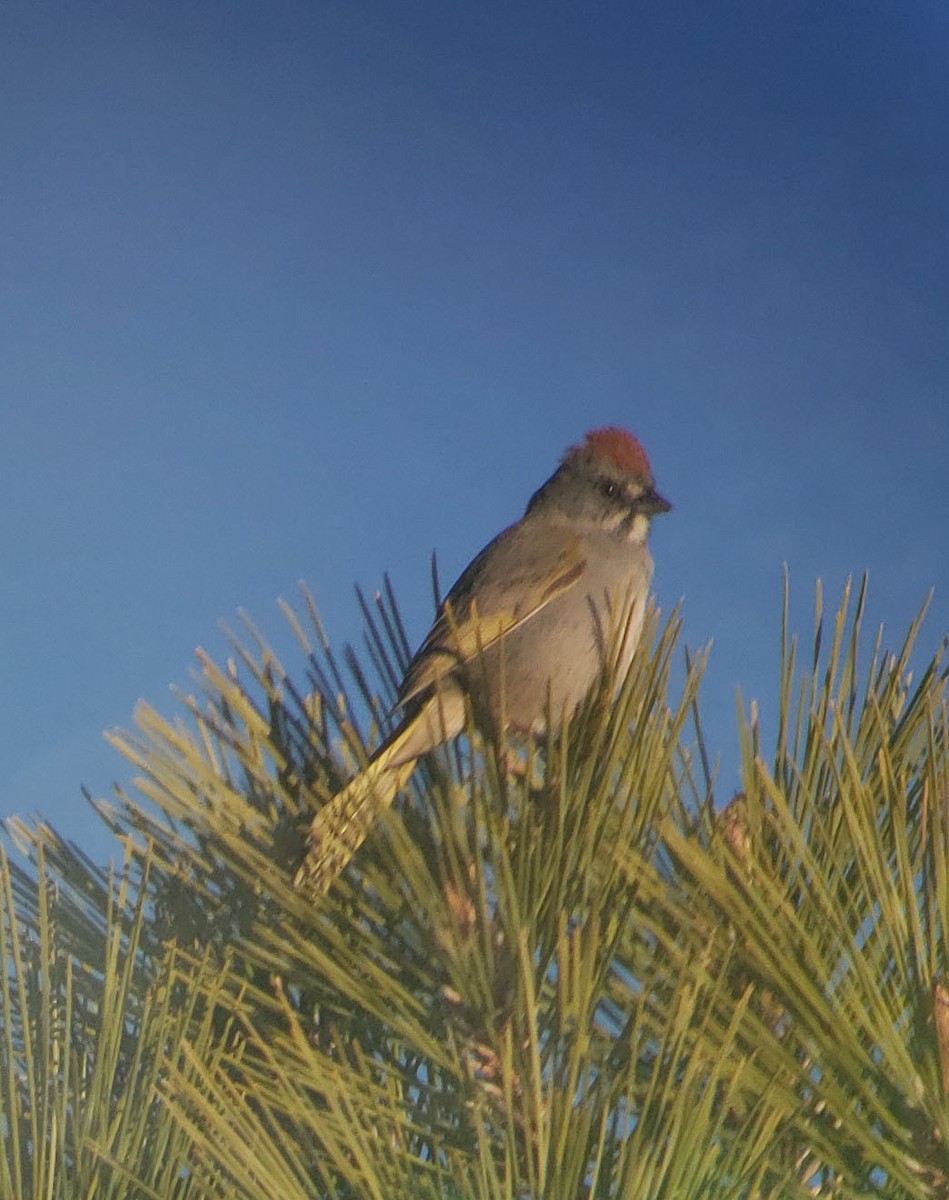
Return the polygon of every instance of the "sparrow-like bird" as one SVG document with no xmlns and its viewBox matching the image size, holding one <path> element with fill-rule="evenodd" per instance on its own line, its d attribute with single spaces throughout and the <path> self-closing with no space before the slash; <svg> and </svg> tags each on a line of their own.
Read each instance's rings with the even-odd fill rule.
<svg viewBox="0 0 949 1200">
<path fill-rule="evenodd" d="M 319 891 L 327 891 L 363 842 L 377 811 L 392 802 L 409 777 L 418 758 L 465 729 L 465 695 L 501 727 L 539 733 L 548 718 L 558 727 L 608 669 L 622 680 L 639 639 L 654 566 L 646 543 L 651 519 L 672 507 L 656 490 L 648 458 L 638 440 L 625 430 L 609 427 L 589 432 L 581 443 L 567 451 L 556 471 L 531 498 L 523 517 L 492 540 L 467 567 L 444 600 L 432 628 L 408 666 L 397 700 L 404 717 L 364 769 L 317 813 L 308 832 L 308 850 L 294 877 L 294 887 L 307 881 Z"/>
</svg>

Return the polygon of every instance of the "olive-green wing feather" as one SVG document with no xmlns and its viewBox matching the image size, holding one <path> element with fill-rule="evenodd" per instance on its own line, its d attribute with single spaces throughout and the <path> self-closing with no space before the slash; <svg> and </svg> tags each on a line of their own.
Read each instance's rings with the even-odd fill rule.
<svg viewBox="0 0 949 1200">
<path fill-rule="evenodd" d="M 410 664 L 398 698 L 402 705 L 437 685 L 439 679 L 492 646 L 543 609 L 551 601 L 579 583 L 586 566 L 579 537 L 567 534 L 552 551 L 533 552 L 528 539 L 521 536 L 522 526 L 513 526 L 500 535 L 471 563 L 443 602 L 435 623 Z M 504 587 L 481 588 L 488 561 L 494 578 L 504 580 Z"/>
</svg>

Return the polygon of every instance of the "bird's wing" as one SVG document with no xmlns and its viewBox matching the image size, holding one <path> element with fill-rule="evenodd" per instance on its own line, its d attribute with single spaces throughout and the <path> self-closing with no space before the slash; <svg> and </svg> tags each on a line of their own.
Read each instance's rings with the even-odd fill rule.
<svg viewBox="0 0 949 1200">
<path fill-rule="evenodd" d="M 542 556 L 529 553 L 527 540 L 520 537 L 520 526 L 514 526 L 500 535 L 470 564 L 444 601 L 434 625 L 409 665 L 398 699 L 403 705 L 432 687 L 453 670 L 474 658 L 542 610 L 549 602 L 576 585 L 587 567 L 579 537 L 566 535 L 553 552 L 548 551 Z M 477 586 L 489 562 L 495 578 L 504 578 L 505 585 L 487 590 Z"/>
</svg>

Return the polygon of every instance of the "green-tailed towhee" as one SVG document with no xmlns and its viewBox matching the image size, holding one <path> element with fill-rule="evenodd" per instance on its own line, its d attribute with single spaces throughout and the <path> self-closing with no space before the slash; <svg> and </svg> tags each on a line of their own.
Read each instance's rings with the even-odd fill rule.
<svg viewBox="0 0 949 1200">
<path fill-rule="evenodd" d="M 420 756 L 464 730 L 466 695 L 502 727 L 538 732 L 549 718 L 558 727 L 607 671 L 622 680 L 639 638 L 653 570 L 647 539 L 651 519 L 672 507 L 655 489 L 649 460 L 637 439 L 625 431 L 611 426 L 588 433 L 580 444 L 568 450 L 555 472 L 532 497 L 522 518 L 498 535 L 467 567 L 442 603 L 436 621 L 408 667 L 398 695 L 403 719 L 362 771 L 318 812 L 308 832 L 308 851 L 293 880 L 326 891 L 364 840 L 376 812 L 395 798 Z"/>
</svg>

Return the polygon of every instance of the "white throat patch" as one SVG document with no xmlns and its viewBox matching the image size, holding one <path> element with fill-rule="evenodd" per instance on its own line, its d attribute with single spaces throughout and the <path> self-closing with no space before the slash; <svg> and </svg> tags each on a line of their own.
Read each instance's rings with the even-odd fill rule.
<svg viewBox="0 0 949 1200">
<path fill-rule="evenodd" d="M 650 522 L 646 515 L 640 513 L 634 516 L 628 535 L 630 541 L 636 544 L 644 544 L 647 540 Z"/>
</svg>

